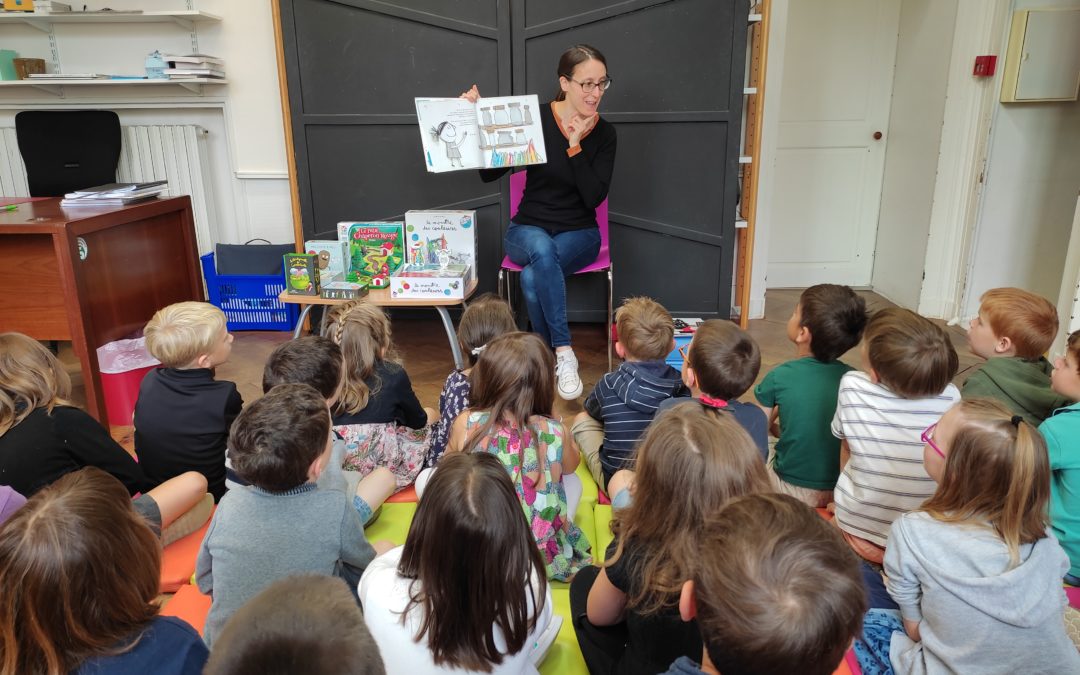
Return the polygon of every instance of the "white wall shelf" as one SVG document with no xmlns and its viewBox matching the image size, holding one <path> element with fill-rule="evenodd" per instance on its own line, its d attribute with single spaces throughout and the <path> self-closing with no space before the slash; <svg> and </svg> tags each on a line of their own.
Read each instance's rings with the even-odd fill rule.
<svg viewBox="0 0 1080 675">
<path fill-rule="evenodd" d="M 47 14 L 21 13 L 0 13 L 0 24 L 26 24 L 47 33 L 52 32 L 54 24 L 109 24 L 132 23 L 167 23 L 174 22 L 186 30 L 191 31 L 198 22 L 218 22 L 222 17 L 200 10 L 179 10 L 175 11 L 157 11 L 137 13 L 113 12 L 92 13 L 70 12 Z"/>
<path fill-rule="evenodd" d="M 194 78 L 181 80 L 145 79 L 67 79 L 53 78 L 37 80 L 16 80 L 0 81 L 0 87 L 31 87 L 45 91 L 60 97 L 64 96 L 64 87 L 116 87 L 179 86 L 201 96 L 203 85 L 214 85 L 227 84 L 227 80 L 214 78 Z"/>
</svg>

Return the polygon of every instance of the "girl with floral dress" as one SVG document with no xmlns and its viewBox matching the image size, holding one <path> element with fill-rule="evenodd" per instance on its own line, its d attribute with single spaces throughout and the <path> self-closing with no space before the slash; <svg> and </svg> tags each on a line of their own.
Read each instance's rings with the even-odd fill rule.
<svg viewBox="0 0 1080 675">
<path fill-rule="evenodd" d="M 514 317 L 506 301 L 491 293 L 487 293 L 472 301 L 462 314 L 457 333 L 462 352 L 468 356 L 469 368 L 455 370 L 447 377 L 439 400 L 439 420 L 433 427 L 431 448 L 424 466 L 434 466 L 446 449 L 452 423 L 469 405 L 470 388 L 469 377 L 487 343 L 500 335 L 516 330 Z"/>
<path fill-rule="evenodd" d="M 471 407 L 454 420 L 447 451 L 488 452 L 496 456 L 510 475 L 524 512 L 545 563 L 548 578 L 566 581 L 591 562 L 590 543 L 580 528 L 574 523 L 572 510 L 580 496 L 580 482 L 573 473 L 581 459 L 572 438 L 552 415 L 554 395 L 554 360 L 544 341 L 536 334 L 516 332 L 500 336 L 487 344 L 472 372 Z"/>
</svg>

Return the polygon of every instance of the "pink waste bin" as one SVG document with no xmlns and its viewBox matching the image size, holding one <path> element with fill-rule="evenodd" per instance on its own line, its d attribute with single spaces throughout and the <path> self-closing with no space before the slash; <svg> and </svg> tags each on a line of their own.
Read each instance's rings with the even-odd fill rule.
<svg viewBox="0 0 1080 675">
<path fill-rule="evenodd" d="M 145 337 L 111 342 L 98 348 L 97 352 L 103 392 L 106 404 L 107 418 L 110 424 L 116 426 L 130 426 L 142 379 L 151 370 L 161 364 L 145 348 Z"/>
</svg>

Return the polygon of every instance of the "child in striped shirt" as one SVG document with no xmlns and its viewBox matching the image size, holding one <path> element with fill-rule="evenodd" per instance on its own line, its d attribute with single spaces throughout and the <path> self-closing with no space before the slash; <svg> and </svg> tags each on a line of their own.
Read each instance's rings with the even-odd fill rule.
<svg viewBox="0 0 1080 675">
<path fill-rule="evenodd" d="M 958 371 L 958 355 L 944 330 L 925 318 L 906 309 L 890 308 L 877 311 L 866 324 L 862 349 L 865 372 L 849 372 L 842 377 L 831 432 L 841 440 L 840 461 L 842 472 L 834 492 L 835 520 L 852 549 L 868 561 L 881 565 L 891 524 L 899 516 L 918 507 L 935 492 L 935 481 L 924 471 L 922 433 L 961 397 L 951 381 Z"/>
</svg>

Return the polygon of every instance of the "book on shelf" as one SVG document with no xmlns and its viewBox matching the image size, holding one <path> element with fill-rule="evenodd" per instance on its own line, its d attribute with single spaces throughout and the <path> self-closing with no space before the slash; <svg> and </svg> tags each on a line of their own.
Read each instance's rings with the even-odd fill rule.
<svg viewBox="0 0 1080 675">
<path fill-rule="evenodd" d="M 537 95 L 482 98 L 474 104 L 463 98 L 415 98 L 415 104 L 420 130 L 426 170 L 435 173 L 455 170 L 510 167 L 546 163 L 546 156 Z"/>
<path fill-rule="evenodd" d="M 210 68 L 168 68 L 163 70 L 171 79 L 204 78 L 217 78 L 221 79 L 225 78 L 225 72 L 221 70 Z"/>
<path fill-rule="evenodd" d="M 179 67 L 198 67 L 215 66 L 219 68 L 224 65 L 224 60 L 218 57 L 203 54 L 175 55 L 165 54 L 162 58 L 173 67 L 178 67 L 174 64 L 184 64 Z"/>
</svg>

